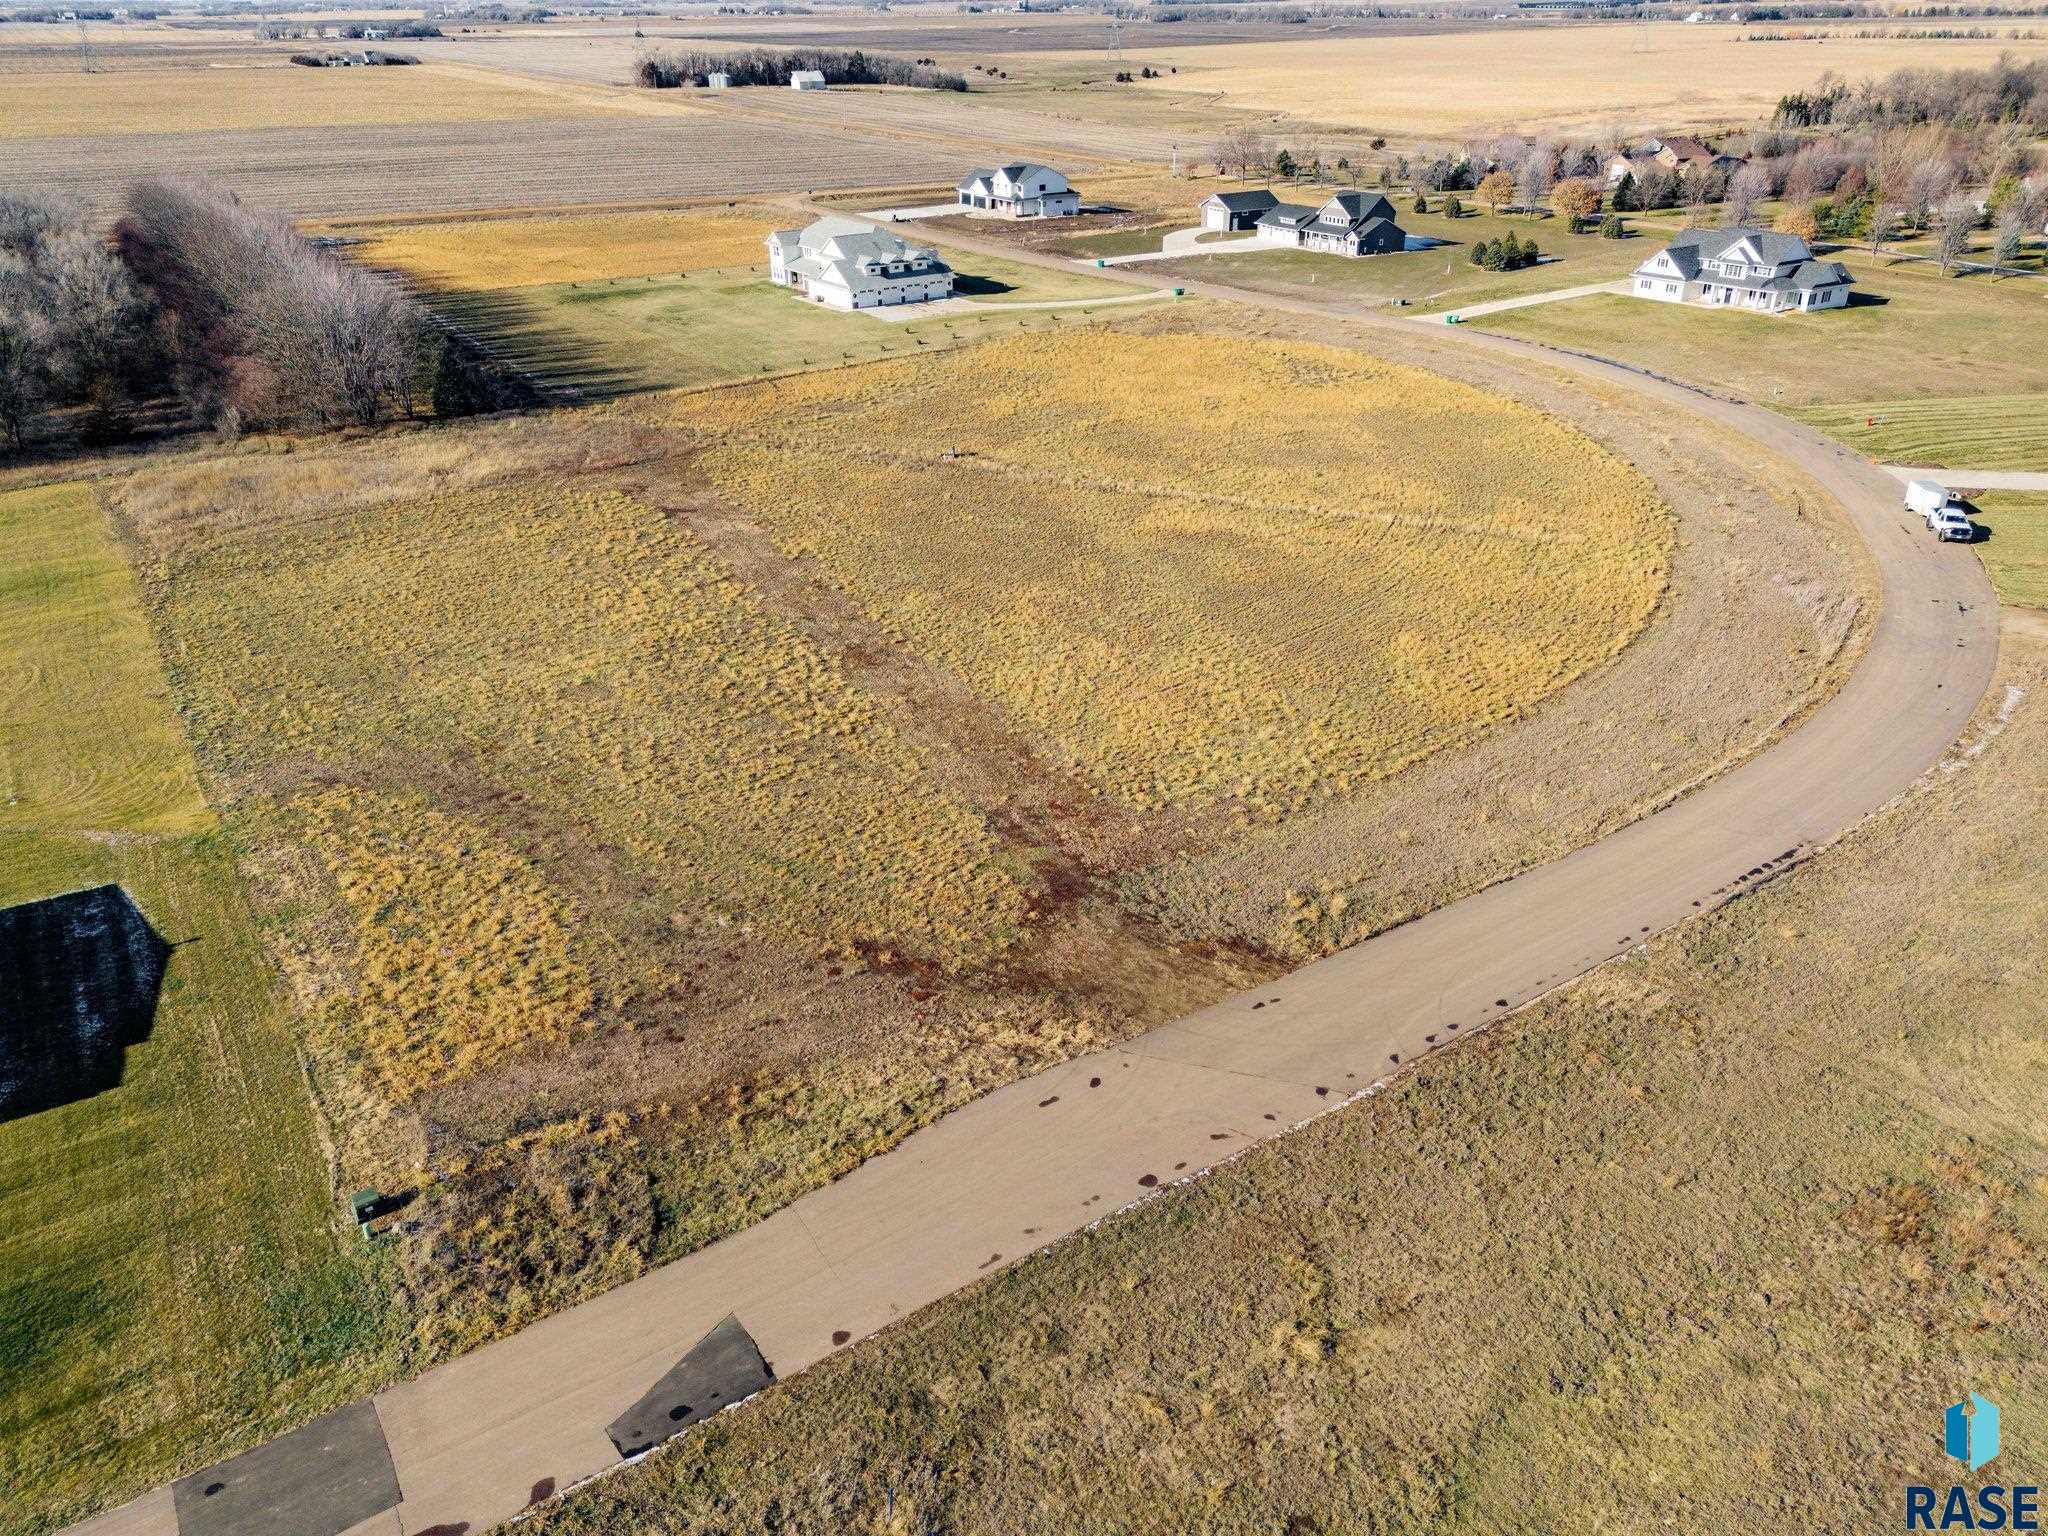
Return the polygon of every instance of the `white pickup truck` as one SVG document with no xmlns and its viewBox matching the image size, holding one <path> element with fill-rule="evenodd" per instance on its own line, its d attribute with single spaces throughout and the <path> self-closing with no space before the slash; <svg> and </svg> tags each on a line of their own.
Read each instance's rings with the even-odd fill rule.
<svg viewBox="0 0 2048 1536">
<path fill-rule="evenodd" d="M 1941 541 L 1973 542 L 1975 534 L 1975 529 L 1969 518 L 1958 506 L 1950 505 L 1941 509 L 1928 520 L 1930 528 Z"/>
<path fill-rule="evenodd" d="M 1945 541 L 1970 542 L 1974 537 L 1974 528 L 1963 509 L 1962 503 L 1944 486 L 1932 480 L 1915 479 L 1906 482 L 1904 503 L 1907 508 L 1920 514 L 1929 530 Z"/>
</svg>

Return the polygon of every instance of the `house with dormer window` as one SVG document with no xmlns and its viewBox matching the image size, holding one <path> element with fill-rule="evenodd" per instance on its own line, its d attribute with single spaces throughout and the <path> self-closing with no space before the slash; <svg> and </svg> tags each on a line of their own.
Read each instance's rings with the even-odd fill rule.
<svg viewBox="0 0 2048 1536">
<path fill-rule="evenodd" d="M 1853 279 L 1842 263 L 1817 260 L 1803 238 L 1749 226 L 1720 230 L 1687 230 L 1634 271 L 1631 291 L 1637 298 L 1771 313 L 1806 312 L 1847 306 Z"/>
<path fill-rule="evenodd" d="M 1258 237 L 1263 241 L 1309 250 L 1356 257 L 1402 251 L 1406 244 L 1406 234 L 1394 221 L 1394 208 L 1384 196 L 1356 191 L 1340 192 L 1318 208 L 1280 202 L 1260 214 L 1254 227 Z"/>
<path fill-rule="evenodd" d="M 829 215 L 800 230 L 777 231 L 767 239 L 771 280 L 816 303 L 844 310 L 931 301 L 951 296 L 954 274 L 934 249 L 912 245 L 862 220 Z"/>
<path fill-rule="evenodd" d="M 1072 216 L 1079 213 L 1079 194 L 1062 174 L 1046 166 L 1032 163 L 1016 163 L 989 169 L 975 169 L 956 185 L 956 203 L 963 209 L 996 213 L 1015 218 Z"/>
</svg>

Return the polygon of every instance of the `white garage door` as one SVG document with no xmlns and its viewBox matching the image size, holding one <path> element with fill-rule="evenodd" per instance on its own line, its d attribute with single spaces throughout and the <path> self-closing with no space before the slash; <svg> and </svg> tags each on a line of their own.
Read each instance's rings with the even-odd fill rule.
<svg viewBox="0 0 2048 1536">
<path fill-rule="evenodd" d="M 1221 207 L 1213 206 L 1204 209 L 1204 227 L 1213 230 L 1227 229 L 1229 224 L 1229 215 L 1227 210 Z"/>
</svg>

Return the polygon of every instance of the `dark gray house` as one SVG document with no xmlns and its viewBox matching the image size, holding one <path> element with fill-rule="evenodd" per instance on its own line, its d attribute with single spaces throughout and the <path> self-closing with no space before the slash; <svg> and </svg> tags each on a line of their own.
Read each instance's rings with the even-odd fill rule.
<svg viewBox="0 0 2048 1536">
<path fill-rule="evenodd" d="M 1255 226 L 1260 239 L 1301 248 L 1356 257 L 1404 250 L 1407 236 L 1395 221 L 1393 205 L 1382 195 L 1357 191 L 1339 193 L 1317 208 L 1278 202 L 1259 217 Z"/>
</svg>

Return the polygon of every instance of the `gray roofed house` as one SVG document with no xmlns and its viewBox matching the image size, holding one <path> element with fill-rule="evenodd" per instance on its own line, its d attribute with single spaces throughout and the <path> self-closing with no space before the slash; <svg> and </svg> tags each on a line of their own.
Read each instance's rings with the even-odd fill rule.
<svg viewBox="0 0 2048 1536">
<path fill-rule="evenodd" d="M 956 185 L 956 201 L 961 208 L 1006 215 L 1013 218 L 1071 216 L 1079 213 L 1079 195 L 1063 174 L 1046 166 L 1024 161 L 991 168 L 977 168 Z"/>
<path fill-rule="evenodd" d="M 1279 204 L 1279 199 L 1268 188 L 1214 193 L 1200 204 L 1203 228 L 1213 230 L 1244 230 L 1253 228 L 1261 216 Z"/>
<path fill-rule="evenodd" d="M 952 295 L 953 273 L 933 249 L 912 245 L 864 220 L 828 215 L 799 230 L 776 231 L 767 238 L 771 280 L 790 288 L 811 301 L 845 310 L 942 299 Z"/>
<path fill-rule="evenodd" d="M 1797 236 L 1753 227 L 1739 227 L 1720 230 L 1686 230 L 1635 270 L 1631 290 L 1634 296 L 1655 301 L 1741 308 L 1768 313 L 1801 312 L 1846 306 L 1854 279 L 1842 263 L 1817 260 L 1807 243 Z"/>
<path fill-rule="evenodd" d="M 1407 236 L 1395 220 L 1393 205 L 1382 195 L 1357 191 L 1340 192 L 1318 208 L 1279 202 L 1258 217 L 1255 228 L 1262 240 L 1303 248 L 1358 257 L 1404 250 Z"/>
</svg>

